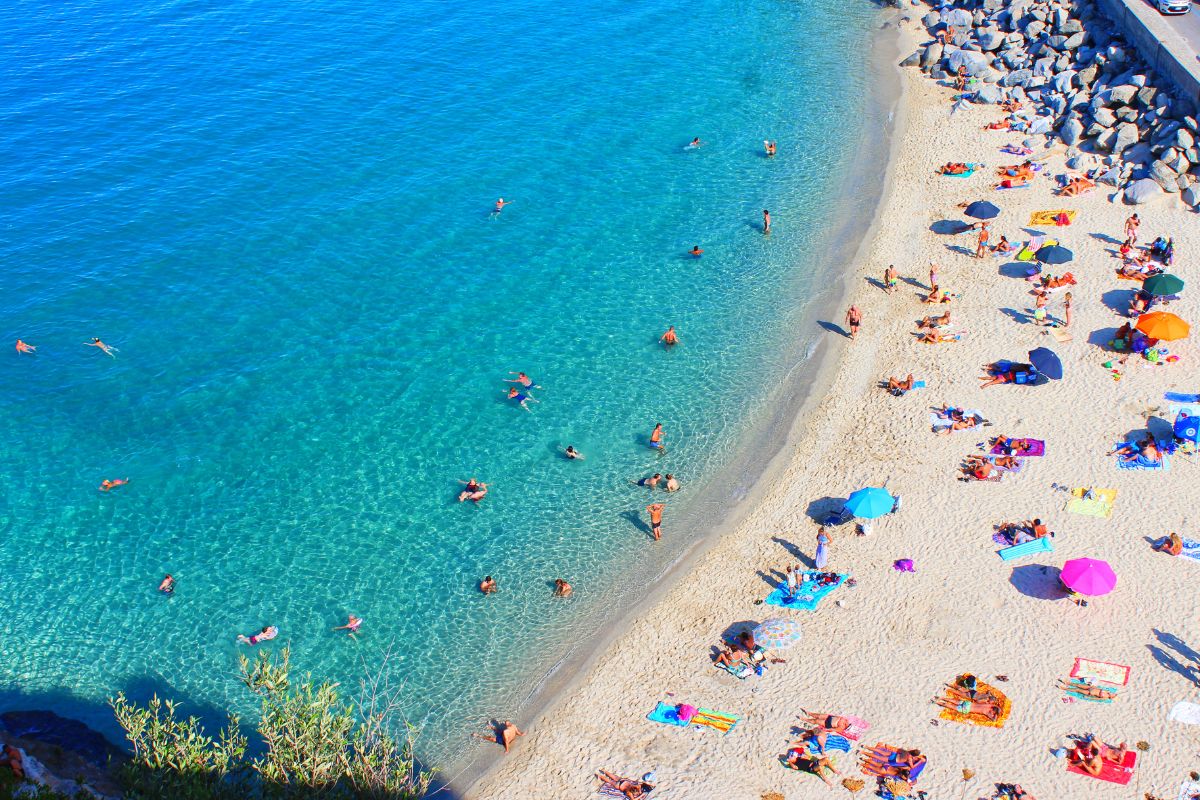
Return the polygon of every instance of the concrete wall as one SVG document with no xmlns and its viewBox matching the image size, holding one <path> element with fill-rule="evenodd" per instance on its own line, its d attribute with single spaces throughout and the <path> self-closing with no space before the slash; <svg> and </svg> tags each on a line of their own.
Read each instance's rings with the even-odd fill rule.
<svg viewBox="0 0 1200 800">
<path fill-rule="evenodd" d="M 1100 9 L 1109 17 L 1159 76 L 1173 83 L 1177 94 L 1191 105 L 1192 113 L 1200 109 L 1200 62 L 1191 45 L 1171 27 L 1170 18 L 1161 15 L 1144 0 L 1096 0 Z M 1194 8 L 1191 14 L 1199 13 Z"/>
</svg>

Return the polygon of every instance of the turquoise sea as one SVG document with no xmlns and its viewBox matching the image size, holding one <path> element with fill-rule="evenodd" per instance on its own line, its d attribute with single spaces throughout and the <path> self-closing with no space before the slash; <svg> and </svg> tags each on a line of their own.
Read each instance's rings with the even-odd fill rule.
<svg viewBox="0 0 1200 800">
<path fill-rule="evenodd" d="M 425 758 L 442 763 L 464 755 L 468 731 L 491 715 L 514 716 L 550 667 L 577 650 L 700 536 L 731 501 L 712 487 L 748 433 L 768 417 L 818 335 L 812 303 L 845 264 L 827 239 L 845 215 L 838 201 L 857 162 L 878 158 L 879 121 L 869 104 L 867 56 L 879 12 L 869 1 L 778 0 L 437 2 L 25 0 L 0 7 L 0 375 L 3 381 L 0 450 L 0 707 L 51 708 L 115 733 L 103 701 L 114 692 L 171 694 L 210 720 L 252 707 L 236 679 L 237 635 L 274 623 L 299 668 L 351 685 L 388 650 Z M 651 495 L 628 481 L 657 470 L 677 474 L 684 488 L 668 499 L 663 542 L 652 542 L 642 520 Z M 503 399 L 509 370 L 526 370 L 542 387 L 528 412 Z M 482 505 L 456 502 L 457 480 L 476 476 L 493 487 Z M 330 631 L 352 612 L 366 619 L 358 641 Z M 651 453 L 644 440 L 656 421 L 665 424 L 668 455 Z M 484 573 L 498 577 L 500 593 L 484 599 L 474 587 Z M 667 353 L 656 341 L 674 323 L 684 343 Z M 574 584 L 570 601 L 550 597 L 554 577 Z M 165 571 L 179 579 L 173 598 L 154 592 Z M 115 359 L 82 344 L 95 335 L 119 350 Z M 557 455 L 569 443 L 587 456 L 573 463 Z M 763 207 L 775 218 L 770 237 L 758 230 Z M 39 348 L 35 356 L 15 353 L 17 337 Z M 102 494 L 98 484 L 127 477 L 130 484 Z M 777 158 L 762 157 L 764 138 L 778 140 Z M 500 195 L 512 202 L 497 218 L 488 213 Z"/>
</svg>

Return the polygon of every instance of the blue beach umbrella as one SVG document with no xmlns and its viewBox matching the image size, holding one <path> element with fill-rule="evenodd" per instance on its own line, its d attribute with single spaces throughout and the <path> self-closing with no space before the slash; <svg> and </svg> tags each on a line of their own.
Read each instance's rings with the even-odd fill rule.
<svg viewBox="0 0 1200 800">
<path fill-rule="evenodd" d="M 866 487 L 853 492 L 843 507 L 858 518 L 872 519 L 880 517 L 891 512 L 895 503 L 895 498 L 885 489 L 881 487 Z"/>
<path fill-rule="evenodd" d="M 1059 356 L 1053 351 L 1043 346 L 1028 352 L 1029 363 L 1042 375 L 1053 380 L 1063 379 L 1063 367 Z"/>
<path fill-rule="evenodd" d="M 1074 256 L 1072 251 L 1060 245 L 1047 245 L 1037 250 L 1035 255 L 1038 261 L 1045 264 L 1054 265 L 1060 265 L 1068 263 L 1072 261 Z"/>
<path fill-rule="evenodd" d="M 993 204 L 987 201 L 977 201 L 970 204 L 964 212 L 966 216 L 982 220 L 988 220 L 993 219 L 999 215 L 1000 209 Z"/>
</svg>

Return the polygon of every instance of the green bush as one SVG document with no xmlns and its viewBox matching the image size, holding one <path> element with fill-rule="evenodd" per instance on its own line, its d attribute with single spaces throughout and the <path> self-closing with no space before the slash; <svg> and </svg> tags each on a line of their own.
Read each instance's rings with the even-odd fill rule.
<svg viewBox="0 0 1200 800">
<path fill-rule="evenodd" d="M 256 730 L 265 748 L 260 756 L 247 758 L 247 738 L 240 733 L 238 718 L 233 716 L 217 739 L 205 734 L 197 718 L 178 719 L 175 703 L 154 697 L 145 707 L 130 702 L 120 693 L 109 702 L 135 753 L 122 776 L 133 800 L 220 800 L 258 796 L 264 800 L 322 798 L 356 800 L 419 800 L 429 787 L 430 775 L 417 769 L 412 750 L 413 729 L 405 724 L 402 739 L 392 732 L 397 710 L 396 693 L 388 687 L 385 670 L 363 680 L 361 695 L 354 704 L 343 700 L 335 683 L 317 683 L 307 674 L 294 686 L 290 679 L 290 651 L 285 647 L 276 658 L 261 651 L 253 661 L 242 655 L 240 662 L 242 683 L 260 699 L 261 714 Z"/>
</svg>

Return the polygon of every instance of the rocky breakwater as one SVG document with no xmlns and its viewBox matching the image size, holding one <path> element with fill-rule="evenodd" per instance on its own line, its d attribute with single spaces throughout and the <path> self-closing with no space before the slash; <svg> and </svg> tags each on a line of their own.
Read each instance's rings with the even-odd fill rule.
<svg viewBox="0 0 1200 800">
<path fill-rule="evenodd" d="M 1125 201 L 1137 204 L 1167 193 L 1179 193 L 1186 204 L 1200 206 L 1200 126 L 1197 111 L 1157 83 L 1155 76 L 1097 7 L 1087 2 L 1056 0 L 971 0 L 966 3 L 927 12 L 920 20 L 931 40 L 903 61 L 902 66 L 918 67 L 935 79 L 947 80 L 964 73 L 968 80 L 960 101 L 995 105 L 1013 100 L 1021 106 L 1008 116 L 1012 130 L 1024 134 L 1028 148 L 1051 147 L 1060 140 L 1068 147 L 1068 166 L 1073 169 L 1097 162 L 1099 180 L 1124 190 Z"/>
<path fill-rule="evenodd" d="M 49 711 L 13 711 L 0 714 L 0 743 L 5 749 L 0 769 L 10 770 L 27 784 L 45 787 L 63 796 L 104 800 L 114 800 L 123 795 L 115 776 L 115 770 L 127 757 L 100 734 L 78 721 L 61 717 Z M 17 751 L 16 766 L 12 765 L 13 758 L 8 748 Z M 37 796 L 33 790 L 28 796 Z"/>
</svg>

